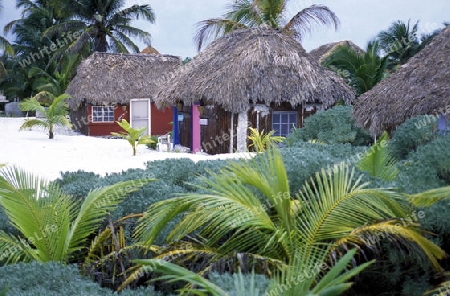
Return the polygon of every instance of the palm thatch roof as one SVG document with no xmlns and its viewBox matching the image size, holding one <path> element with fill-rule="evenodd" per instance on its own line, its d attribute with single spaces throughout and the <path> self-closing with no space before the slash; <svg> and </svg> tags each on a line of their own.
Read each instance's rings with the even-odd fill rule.
<svg viewBox="0 0 450 296">
<path fill-rule="evenodd" d="M 160 54 L 159 51 L 154 48 L 150 46 L 147 46 L 147 47 L 143 49 L 140 53 L 145 54 L 158 54 L 156 55 Z"/>
<path fill-rule="evenodd" d="M 265 27 L 254 28 L 236 31 L 216 40 L 194 58 L 191 62 L 176 70 L 155 98 L 156 104 L 160 107 L 165 107 L 182 101 L 185 105 L 191 105 L 199 100 L 206 104 L 216 104 L 226 111 L 237 113 L 244 112 L 251 103 L 278 104 L 288 101 L 294 107 L 306 102 L 321 103 L 327 107 L 342 99 L 349 103 L 354 97 L 354 93 L 343 80 L 330 71 L 320 66 L 317 62 L 313 61 L 297 41 L 280 30 L 276 30 Z"/>
<path fill-rule="evenodd" d="M 431 114 L 435 111 L 450 109 L 450 26 L 437 36 L 421 51 L 389 77 L 383 80 L 372 89 L 359 97 L 353 111 L 357 124 L 368 128 L 373 135 L 379 135 L 385 130 L 390 131 L 411 117 L 424 114 Z"/>
<path fill-rule="evenodd" d="M 181 58 L 167 55 L 126 54 L 102 53 L 96 52 L 83 61 L 77 69 L 77 73 L 69 85 L 66 91 L 72 98 L 68 100 L 69 107 L 73 110 L 77 110 L 84 100 L 89 103 L 95 105 L 118 104 L 127 104 L 132 98 L 151 98 L 154 93 L 159 89 L 159 84 L 164 76 L 174 70 L 181 65 Z"/>
<path fill-rule="evenodd" d="M 365 51 L 351 41 L 345 40 L 346 41 L 335 42 L 326 44 L 314 49 L 309 52 L 310 56 L 320 64 L 325 59 L 339 46 L 345 46 L 350 48 L 361 54 Z"/>
</svg>

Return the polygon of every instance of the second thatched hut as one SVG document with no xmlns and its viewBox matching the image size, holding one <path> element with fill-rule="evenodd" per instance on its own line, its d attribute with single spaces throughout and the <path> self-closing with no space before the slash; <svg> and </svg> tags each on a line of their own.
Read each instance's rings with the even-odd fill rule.
<svg viewBox="0 0 450 296">
<path fill-rule="evenodd" d="M 70 109 L 70 115 L 74 128 L 86 135 L 97 136 L 108 135 L 112 132 L 119 132 L 123 130 L 115 122 L 125 118 L 134 127 L 146 127 L 150 135 L 162 135 L 172 130 L 171 122 L 173 121 L 172 108 L 161 110 L 157 108 L 151 98 L 159 88 L 164 76 L 181 66 L 181 58 L 168 55 L 142 54 L 128 54 L 102 53 L 96 52 L 83 61 L 78 68 L 76 75 L 69 85 L 66 91 L 72 97 L 68 102 Z"/>
<path fill-rule="evenodd" d="M 343 80 L 311 59 L 299 43 L 282 31 L 264 27 L 236 31 L 216 40 L 186 65 L 175 71 L 174 76 L 164 86 L 155 99 L 158 106 L 163 107 L 178 105 L 180 113 L 179 120 L 181 145 L 190 146 L 193 152 L 201 150 L 211 154 L 245 151 L 247 147 L 248 126 L 267 131 L 274 130 L 276 135 L 286 136 L 294 127 L 301 127 L 304 117 L 319 109 L 324 109 L 334 105 L 339 100 L 350 102 L 354 97 L 354 93 Z"/>
<path fill-rule="evenodd" d="M 369 130 L 373 136 L 379 135 L 384 131 L 392 131 L 399 125 L 413 116 L 438 113 L 450 117 L 450 27 L 447 27 L 437 36 L 427 46 L 389 77 L 383 80 L 372 89 L 359 97 L 353 110 L 353 114 L 357 124 Z"/>
<path fill-rule="evenodd" d="M 312 50 L 309 52 L 310 56 L 320 64 L 328 57 L 340 46 L 344 46 L 349 48 L 360 54 L 364 54 L 364 50 L 352 42 L 348 40 L 343 40 L 345 41 L 334 42 L 322 45 L 317 48 Z"/>
</svg>

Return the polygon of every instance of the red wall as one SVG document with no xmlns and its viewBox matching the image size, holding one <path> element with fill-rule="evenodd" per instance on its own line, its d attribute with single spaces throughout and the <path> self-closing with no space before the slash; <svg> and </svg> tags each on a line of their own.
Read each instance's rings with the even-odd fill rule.
<svg viewBox="0 0 450 296">
<path fill-rule="evenodd" d="M 89 122 L 88 135 L 93 136 L 103 136 L 110 135 L 110 132 L 117 132 L 124 131 L 117 124 L 116 122 L 100 123 L 96 122 L 92 122 L 92 106 L 88 105 L 86 110 L 86 114 L 88 114 Z M 125 110 L 122 109 L 122 106 L 117 106 L 114 111 L 114 121 L 118 121 L 119 117 L 121 116 L 129 122 L 130 121 L 129 116 L 129 106 L 124 106 Z"/>
<path fill-rule="evenodd" d="M 162 135 L 166 134 L 171 131 L 172 131 L 172 124 L 169 124 L 173 121 L 173 117 L 172 107 L 171 107 L 161 110 L 156 107 L 154 103 L 151 103 L 151 134 L 154 135 Z"/>
<path fill-rule="evenodd" d="M 161 135 L 166 134 L 172 130 L 172 125 L 168 123 L 173 121 L 172 114 L 172 107 L 162 110 L 157 109 L 153 102 L 151 104 L 151 135 Z M 88 135 L 93 136 L 105 136 L 110 135 L 110 132 L 119 132 L 123 130 L 118 126 L 116 122 L 102 123 L 95 123 L 91 121 L 92 117 L 92 106 L 89 105 L 85 107 L 86 109 L 86 113 L 88 117 L 89 121 L 88 126 Z M 125 110 L 122 109 L 122 106 L 117 106 L 114 111 L 114 120 L 117 122 L 120 116 L 130 122 L 129 106 L 124 106 Z"/>
</svg>

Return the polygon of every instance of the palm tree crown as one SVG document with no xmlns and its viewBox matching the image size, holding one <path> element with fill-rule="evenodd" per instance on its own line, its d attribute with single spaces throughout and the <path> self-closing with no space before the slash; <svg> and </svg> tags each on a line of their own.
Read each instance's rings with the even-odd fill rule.
<svg viewBox="0 0 450 296">
<path fill-rule="evenodd" d="M 198 29 L 195 38 L 199 52 L 205 43 L 232 31 L 238 29 L 255 27 L 264 24 L 274 28 L 280 28 L 300 41 L 306 32 L 310 32 L 314 24 L 328 24 L 333 26 L 337 29 L 339 24 L 339 20 L 335 14 L 328 7 L 321 5 L 313 5 L 298 12 L 289 20 L 284 19 L 288 0 L 236 0 L 234 3 L 229 5 L 228 10 L 221 18 L 217 18 L 205 20 L 198 23 Z"/>
<path fill-rule="evenodd" d="M 71 52 L 78 52 L 86 46 L 90 47 L 92 51 L 106 52 L 107 51 L 128 53 L 128 47 L 134 52 L 138 52 L 139 48 L 129 37 L 137 37 L 146 43 L 149 43 L 150 37 L 150 33 L 146 32 L 130 25 L 132 20 L 142 18 L 152 23 L 156 20 L 152 8 L 148 5 L 135 5 L 124 9 L 125 0 L 119 0 L 110 1 L 102 0 L 98 1 L 88 0 L 78 0 L 76 1 L 71 1 L 71 15 L 68 20 L 54 26 L 45 32 L 47 36 L 52 36 L 63 32 L 76 31 L 81 32 L 81 36 L 72 42 L 69 48 Z"/>
<path fill-rule="evenodd" d="M 420 44 L 417 37 L 418 23 L 417 21 L 413 26 L 410 26 L 410 20 L 406 23 L 402 21 L 396 21 L 385 31 L 383 31 L 378 34 L 378 38 L 380 42 L 380 45 L 384 53 L 389 56 L 391 63 L 396 64 L 403 64 L 405 63 L 420 50 Z"/>
<path fill-rule="evenodd" d="M 323 60 L 322 65 L 334 71 L 346 80 L 349 85 L 352 86 L 358 96 L 373 88 L 376 84 L 384 78 L 384 74 L 388 64 L 388 56 L 384 57 L 380 57 L 378 53 L 380 49 L 379 41 L 374 41 L 369 43 L 365 52 L 361 53 L 347 46 L 338 46 L 327 58 Z"/>
</svg>

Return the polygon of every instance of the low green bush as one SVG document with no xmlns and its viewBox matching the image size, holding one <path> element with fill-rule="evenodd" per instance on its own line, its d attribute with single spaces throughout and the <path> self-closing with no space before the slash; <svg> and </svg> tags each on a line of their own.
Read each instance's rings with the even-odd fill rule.
<svg viewBox="0 0 450 296">
<path fill-rule="evenodd" d="M 243 292 L 247 295 L 251 296 L 256 295 L 265 295 L 265 292 L 267 292 L 270 285 L 270 280 L 263 275 L 255 274 L 240 274 L 242 275 L 226 273 L 222 274 L 216 273 L 212 273 L 208 275 L 209 280 L 218 286 L 223 290 L 227 292 L 231 296 L 238 296 L 245 295 L 241 292 Z M 252 291 L 250 291 L 250 287 L 254 287 Z M 258 294 L 254 293 L 259 290 Z"/>
<path fill-rule="evenodd" d="M 421 115 L 409 119 L 395 129 L 392 135 L 389 145 L 394 157 L 400 160 L 402 159 L 406 159 L 409 153 L 416 151 L 418 147 L 427 143 L 435 139 L 437 134 L 436 129 L 436 117 L 429 115 Z"/>
<path fill-rule="evenodd" d="M 101 177 L 93 172 L 87 172 L 79 170 L 75 172 L 66 172 L 62 173 L 60 178 L 55 181 L 65 193 L 70 195 L 76 198 L 85 198 L 89 191 L 97 187 L 101 186 L 98 184 Z"/>
<path fill-rule="evenodd" d="M 148 170 L 152 172 L 155 178 L 159 180 L 164 180 L 168 184 L 172 185 L 173 184 L 183 186 L 185 182 L 191 180 L 191 179 L 195 173 L 195 163 L 191 159 L 185 158 L 170 159 L 151 161 L 147 162 L 146 166 Z"/>
<path fill-rule="evenodd" d="M 293 193 L 298 192 L 306 181 L 315 173 L 328 166 L 344 161 L 350 164 L 354 164 L 357 154 L 365 151 L 369 147 L 356 147 L 349 144 L 325 144 L 307 143 L 298 143 L 295 148 L 286 148 L 280 149 L 287 172 L 291 191 Z"/>
<path fill-rule="evenodd" d="M 45 263 L 32 262 L 30 263 L 21 263 L 0 267 L 0 291 L 7 286 L 7 295 L 16 296 L 34 296 L 41 295 L 49 296 L 72 295 L 106 296 L 111 295 L 116 295 L 129 296 L 127 295 L 140 296 L 149 295 L 162 296 L 163 294 L 155 291 L 152 286 L 144 287 L 134 290 L 125 290 L 120 293 L 115 292 L 109 289 L 101 287 L 90 279 L 80 275 L 78 268 L 74 265 L 65 265 L 53 262 Z"/>
<path fill-rule="evenodd" d="M 59 263 L 45 263 L 45 264 L 34 262 L 30 263 L 20 263 L 13 265 L 8 265 L 0 268 L 0 287 L 8 287 L 8 295 L 31 295 L 86 295 L 111 295 L 111 291 L 102 288 L 90 280 L 79 275 L 76 265 L 69 265 L 65 266 Z"/>
<path fill-rule="evenodd" d="M 285 141 L 288 146 L 296 146 L 296 143 L 301 142 L 305 142 L 311 140 L 317 140 L 324 143 L 334 144 L 341 143 L 349 143 L 356 146 L 362 146 L 369 145 L 372 141 L 372 139 L 366 131 L 356 126 L 351 114 L 352 110 L 352 106 L 337 106 L 328 110 L 319 112 L 306 118 L 304 121 L 304 127 L 293 131 L 286 139 Z"/>
<path fill-rule="evenodd" d="M 425 144 L 415 147 L 416 151 L 409 152 L 406 159 L 398 162 L 399 175 L 397 177 L 390 185 L 406 193 L 412 194 L 439 187 L 450 185 L 450 150 L 447 148 L 450 147 L 450 135 L 445 136 L 438 136 L 433 140 Z"/>
</svg>

